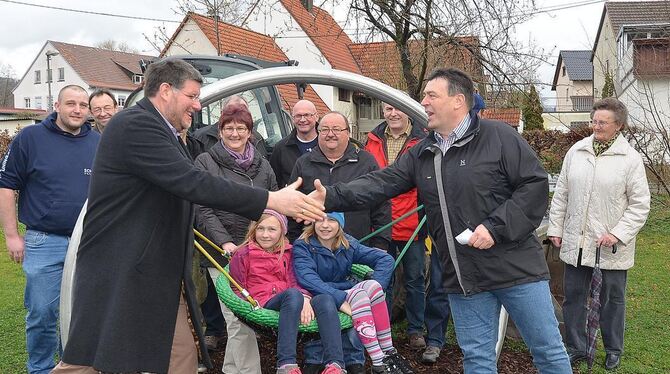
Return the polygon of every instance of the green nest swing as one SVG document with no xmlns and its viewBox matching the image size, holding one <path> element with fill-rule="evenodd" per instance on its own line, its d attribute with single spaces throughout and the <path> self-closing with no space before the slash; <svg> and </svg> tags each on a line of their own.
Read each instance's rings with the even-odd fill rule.
<svg viewBox="0 0 670 374">
<path fill-rule="evenodd" d="M 215 281 L 215 286 L 219 299 L 228 308 L 244 323 L 251 327 L 254 331 L 263 333 L 267 335 L 275 336 L 279 325 L 279 311 L 261 308 L 248 292 L 231 277 L 228 271 L 228 265 L 224 268 L 213 259 L 197 241 L 194 241 L 195 247 L 222 273 Z M 369 266 L 359 264 L 352 264 L 351 275 L 356 279 L 362 280 L 371 278 L 373 271 Z M 315 318 L 308 324 L 299 324 L 299 332 L 303 335 L 307 335 L 313 338 L 318 335 L 318 326 Z M 421 204 L 416 209 L 409 212 L 360 240 L 361 243 L 422 208 Z M 396 260 L 394 266 L 396 267 L 425 222 L 426 217 L 424 216 L 406 245 Z M 339 316 L 341 329 L 347 329 L 352 327 L 352 321 L 350 316 L 340 311 Z M 194 228 L 195 235 L 209 245 L 225 255 L 227 255 L 221 248 L 212 242 Z M 239 290 L 241 297 L 233 291 L 233 286 Z"/>
</svg>

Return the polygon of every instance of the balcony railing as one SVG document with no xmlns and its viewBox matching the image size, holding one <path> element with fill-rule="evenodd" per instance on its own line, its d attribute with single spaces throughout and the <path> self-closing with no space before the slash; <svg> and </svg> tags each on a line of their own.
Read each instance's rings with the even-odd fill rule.
<svg viewBox="0 0 670 374">
<path fill-rule="evenodd" d="M 593 104 L 593 96 L 571 96 L 569 101 L 567 102 L 563 99 L 559 101 L 557 98 L 547 98 L 543 99 L 543 108 L 544 112 L 548 113 L 553 112 L 590 112 L 592 108 Z"/>
</svg>

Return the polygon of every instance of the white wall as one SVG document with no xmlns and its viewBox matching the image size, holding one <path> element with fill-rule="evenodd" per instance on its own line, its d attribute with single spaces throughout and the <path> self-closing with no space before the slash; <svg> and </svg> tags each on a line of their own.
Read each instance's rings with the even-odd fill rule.
<svg viewBox="0 0 670 374">
<path fill-rule="evenodd" d="M 48 104 L 47 63 L 45 52 L 48 50 L 57 51 L 49 42 L 39 53 L 19 84 L 13 92 L 14 96 L 14 107 L 19 108 L 47 109 Z M 74 84 L 81 86 L 86 89 L 90 88 L 79 76 L 64 59 L 61 55 L 51 57 L 50 65 L 52 70 L 53 81 L 51 84 L 51 90 L 54 103 L 57 99 L 58 92 L 67 85 Z M 58 69 L 62 67 L 65 68 L 65 81 L 58 82 Z M 35 85 L 35 70 L 41 70 L 41 83 Z M 41 97 L 41 107 L 37 107 L 36 97 Z M 31 102 L 29 108 L 25 104 L 25 98 L 30 98 Z"/>
<path fill-rule="evenodd" d="M 217 55 L 217 51 L 215 47 L 194 21 L 189 19 L 168 49 L 165 53 L 167 56 L 196 54 L 201 55 Z"/>
<path fill-rule="evenodd" d="M 48 95 L 46 51 L 58 51 L 48 42 L 44 48 L 40 51 L 21 81 L 13 91 L 14 97 L 14 108 L 20 108 L 42 109 L 48 110 Z M 96 89 L 89 86 L 66 61 L 61 55 L 51 57 L 50 65 L 53 79 L 51 85 L 51 91 L 54 104 L 57 100 L 58 94 L 61 89 L 68 85 L 77 85 L 87 90 L 89 95 Z M 127 98 L 132 91 L 124 90 L 111 90 L 118 100 L 119 96 L 124 96 Z M 35 70 L 41 70 L 41 83 L 35 84 Z M 59 68 L 64 68 L 64 81 L 58 81 L 59 76 L 58 73 Z M 29 108 L 25 104 L 25 98 L 30 98 L 31 102 Z M 37 105 L 36 97 L 41 97 L 41 106 Z"/>
<path fill-rule="evenodd" d="M 289 59 L 299 60 L 299 67 L 322 69 L 332 69 L 332 65 L 328 62 L 309 36 L 303 30 L 298 23 L 282 5 L 279 1 L 272 4 L 265 4 L 259 7 L 250 18 L 246 28 L 274 37 L 276 44 L 282 49 Z M 350 121 L 355 121 L 355 108 L 353 101 L 343 102 L 338 100 L 338 88 L 325 85 L 311 85 L 330 109 L 339 111 L 347 115 Z"/>
<path fill-rule="evenodd" d="M 618 94 L 622 87 L 618 84 L 617 73 L 617 60 L 616 37 L 615 33 L 619 30 L 613 30 L 609 19 L 606 15 L 598 40 L 593 60 L 594 71 L 593 80 L 594 97 L 602 97 L 602 89 L 604 85 L 607 66 L 609 66 L 609 71 L 613 76 L 615 83 L 615 90 Z"/>
<path fill-rule="evenodd" d="M 23 119 L 0 119 L 0 131 L 7 130 L 10 136 L 14 136 L 19 130 L 27 126 L 35 124 L 40 122 L 39 120 Z"/>
</svg>

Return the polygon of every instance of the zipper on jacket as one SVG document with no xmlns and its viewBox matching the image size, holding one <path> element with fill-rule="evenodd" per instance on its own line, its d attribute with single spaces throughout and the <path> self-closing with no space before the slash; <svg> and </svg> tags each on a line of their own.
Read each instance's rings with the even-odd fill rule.
<svg viewBox="0 0 670 374">
<path fill-rule="evenodd" d="M 245 173 L 232 169 L 230 169 L 230 170 L 239 175 L 244 176 L 250 181 L 250 186 L 252 187 L 254 186 L 253 181 L 253 180 L 250 176 Z"/>
</svg>

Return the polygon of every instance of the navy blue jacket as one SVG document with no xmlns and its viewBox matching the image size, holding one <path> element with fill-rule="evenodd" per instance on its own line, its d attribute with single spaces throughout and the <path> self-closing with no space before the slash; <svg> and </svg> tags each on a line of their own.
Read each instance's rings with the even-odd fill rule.
<svg viewBox="0 0 670 374">
<path fill-rule="evenodd" d="M 87 197 L 93 162 L 100 135 L 87 123 L 82 126 L 79 134 L 73 135 L 60 129 L 56 124 L 57 113 L 55 111 L 40 123 L 25 128 L 19 132 L 12 142 L 3 160 L 0 172 L 0 187 L 20 191 L 18 203 L 18 219 L 29 229 L 61 235 L 71 235 L 76 220 Z"/>
<path fill-rule="evenodd" d="M 393 273 L 394 263 L 392 256 L 382 250 L 365 246 L 349 235 L 345 235 L 350 244 L 349 250 L 342 247 L 332 251 L 321 244 L 316 237 L 311 237 L 308 243 L 301 239 L 296 240 L 293 247 L 293 262 L 295 274 L 299 284 L 313 295 L 322 294 L 329 294 L 333 296 L 339 308 L 346 299 L 345 290 L 352 288 L 355 284 L 350 277 L 352 264 L 364 264 L 374 269 L 373 277 L 385 290 L 388 286 Z"/>
</svg>

